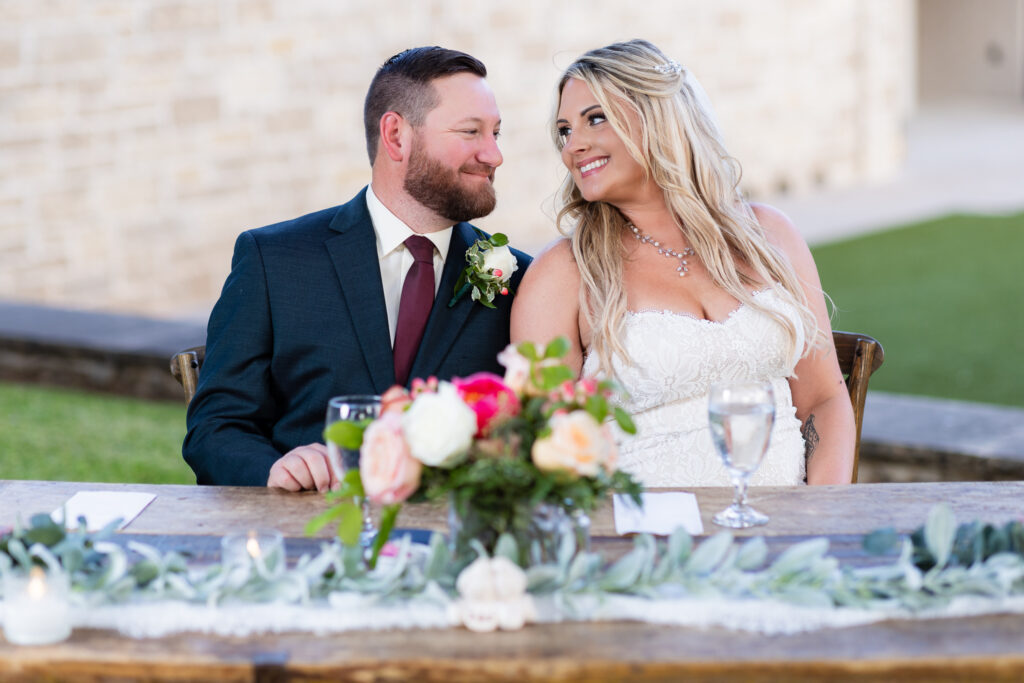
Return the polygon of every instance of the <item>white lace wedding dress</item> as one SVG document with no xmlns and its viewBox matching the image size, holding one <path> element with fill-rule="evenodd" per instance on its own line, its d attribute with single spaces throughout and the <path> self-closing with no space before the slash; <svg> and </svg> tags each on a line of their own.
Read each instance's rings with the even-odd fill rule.
<svg viewBox="0 0 1024 683">
<path fill-rule="evenodd" d="M 717 381 L 750 379 L 772 381 L 776 402 L 776 416 L 769 447 L 762 464 L 749 480 L 751 485 L 800 485 L 805 479 L 804 443 L 786 377 L 791 375 L 799 355 L 788 357 L 785 331 L 774 319 L 752 307 L 743 304 L 720 323 L 669 311 L 627 312 L 624 324 L 624 345 L 634 362 L 628 366 L 617 356 L 612 359 L 619 381 L 629 395 L 622 406 L 632 414 L 638 431 L 635 437 L 616 431 L 620 457 L 619 466 L 648 487 L 730 486 L 730 481 L 711 440 L 707 413 L 710 384 Z M 787 316 L 802 330 L 796 311 L 771 288 L 755 293 L 756 301 Z M 587 354 L 582 375 L 593 376 L 599 372 L 597 354 Z M 802 349 L 804 340 L 800 335 L 795 348 Z"/>
</svg>

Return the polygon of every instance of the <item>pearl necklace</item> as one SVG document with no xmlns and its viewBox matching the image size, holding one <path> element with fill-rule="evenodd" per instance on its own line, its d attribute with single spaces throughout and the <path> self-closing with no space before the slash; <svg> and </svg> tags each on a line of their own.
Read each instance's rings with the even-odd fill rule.
<svg viewBox="0 0 1024 683">
<path fill-rule="evenodd" d="M 685 247 L 682 252 L 678 252 L 668 247 L 660 245 L 660 243 L 639 230 L 634 224 L 628 222 L 627 227 L 632 231 L 634 238 L 641 242 L 650 244 L 657 249 L 659 254 L 678 259 L 679 264 L 676 270 L 680 278 L 684 277 L 688 271 L 688 263 L 686 258 L 696 255 L 692 247 Z"/>
</svg>

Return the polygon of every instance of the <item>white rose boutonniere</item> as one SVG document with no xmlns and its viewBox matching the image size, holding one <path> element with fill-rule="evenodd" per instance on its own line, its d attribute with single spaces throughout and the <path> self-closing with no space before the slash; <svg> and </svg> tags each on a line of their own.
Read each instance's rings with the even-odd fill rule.
<svg viewBox="0 0 1024 683">
<path fill-rule="evenodd" d="M 508 245 L 508 237 L 501 233 L 496 233 L 488 238 L 478 231 L 481 238 L 472 244 L 466 252 L 465 258 L 468 265 L 461 275 L 455 287 L 453 296 L 448 305 L 452 308 L 468 291 L 473 301 L 477 301 L 490 308 L 494 308 L 493 300 L 499 295 L 505 296 L 512 293 L 509 284 L 512 275 L 518 268 L 517 262 Z"/>
</svg>

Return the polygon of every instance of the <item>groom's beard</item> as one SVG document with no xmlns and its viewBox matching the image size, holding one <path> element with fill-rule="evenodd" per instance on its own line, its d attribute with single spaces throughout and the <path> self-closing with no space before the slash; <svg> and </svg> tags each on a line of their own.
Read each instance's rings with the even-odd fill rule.
<svg viewBox="0 0 1024 683">
<path fill-rule="evenodd" d="M 492 183 L 487 183 L 476 190 L 465 187 L 461 184 L 461 171 L 484 171 L 489 167 L 466 165 L 455 171 L 422 151 L 422 145 L 416 144 L 412 150 L 407 173 L 404 183 L 404 188 L 416 201 L 443 217 L 454 222 L 468 221 L 487 215 L 492 212 L 496 204 L 495 192 Z M 489 171 L 493 182 L 493 167 Z"/>
</svg>

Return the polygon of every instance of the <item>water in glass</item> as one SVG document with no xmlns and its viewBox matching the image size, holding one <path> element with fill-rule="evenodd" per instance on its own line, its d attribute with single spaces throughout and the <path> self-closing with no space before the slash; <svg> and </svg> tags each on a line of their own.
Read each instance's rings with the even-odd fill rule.
<svg viewBox="0 0 1024 683">
<path fill-rule="evenodd" d="M 768 517 L 749 506 L 746 500 L 748 478 L 760 465 L 768 446 L 774 421 L 774 394 L 769 382 L 725 382 L 712 385 L 709 403 L 709 420 L 712 439 L 734 485 L 735 495 L 733 504 L 712 519 L 717 524 L 733 528 L 744 528 L 767 523 Z"/>
<path fill-rule="evenodd" d="M 379 416 L 381 405 L 380 395 L 345 395 L 329 399 L 325 423 L 327 427 L 337 421 L 350 421 L 366 424 Z M 328 460 L 337 480 L 343 479 L 346 472 L 359 467 L 359 450 L 344 449 L 327 439 Z M 360 535 L 360 543 L 365 548 L 370 548 L 376 535 L 372 514 L 368 501 L 364 498 L 359 501 L 363 514 L 363 528 Z"/>
</svg>

